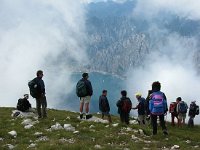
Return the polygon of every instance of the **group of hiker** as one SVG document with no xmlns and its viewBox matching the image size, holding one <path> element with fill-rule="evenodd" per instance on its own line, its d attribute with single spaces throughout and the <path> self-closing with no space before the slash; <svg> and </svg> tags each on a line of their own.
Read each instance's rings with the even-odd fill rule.
<svg viewBox="0 0 200 150">
<path fill-rule="evenodd" d="M 161 85 L 159 81 L 157 81 L 152 83 L 152 89 L 148 91 L 147 99 L 143 98 L 141 93 L 136 93 L 135 96 L 138 102 L 137 106 L 132 106 L 132 103 L 130 99 L 127 95 L 127 91 L 122 89 L 121 93 L 121 97 L 116 103 L 120 117 L 121 123 L 129 124 L 130 112 L 133 109 L 137 109 L 138 115 L 138 122 L 140 125 L 144 125 L 150 122 L 152 126 L 153 130 L 153 135 L 157 134 L 157 120 L 159 117 L 160 125 L 164 135 L 168 135 L 168 133 L 165 122 L 165 116 L 168 111 L 167 99 L 165 95 L 161 90 Z M 46 112 L 47 105 L 44 80 L 42 80 L 43 76 L 43 72 L 44 71 L 40 70 L 36 73 L 37 77 L 30 81 L 28 84 L 30 91 L 31 96 L 36 99 L 36 107 L 38 118 L 47 118 L 47 110 Z M 76 87 L 76 93 L 80 100 L 80 119 L 89 119 L 93 116 L 89 112 L 91 96 L 93 95 L 93 90 L 92 85 L 89 79 L 89 73 L 83 73 L 81 79 L 77 82 Z M 178 97 L 175 102 L 170 103 L 169 110 L 171 114 L 171 122 L 172 126 L 175 126 L 175 117 L 178 121 L 178 126 L 182 126 L 185 122 L 186 115 L 188 108 L 187 103 L 183 101 L 181 97 Z M 102 118 L 103 120 L 105 115 L 108 119 L 109 123 L 113 122 L 112 121 L 110 113 L 110 107 L 109 102 L 107 96 L 108 91 L 104 89 L 101 94 L 99 98 L 99 109 L 102 114 Z M 188 112 L 189 117 L 188 126 L 193 127 L 194 125 L 194 120 L 195 116 L 199 114 L 199 107 L 194 100 L 192 101 L 189 107 L 189 114 Z M 21 111 L 31 111 L 31 105 L 28 100 L 29 96 L 27 93 L 23 96 L 25 97 L 18 100 L 17 109 Z"/>
</svg>

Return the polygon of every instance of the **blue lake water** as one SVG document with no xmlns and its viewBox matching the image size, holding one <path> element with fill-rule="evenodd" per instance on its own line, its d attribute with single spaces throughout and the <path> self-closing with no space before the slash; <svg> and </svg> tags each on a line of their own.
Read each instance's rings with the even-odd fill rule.
<svg viewBox="0 0 200 150">
<path fill-rule="evenodd" d="M 107 95 L 110 105 L 112 114 L 117 114 L 117 111 L 116 102 L 120 97 L 120 93 L 125 87 L 125 82 L 124 80 L 117 77 L 109 74 L 104 74 L 95 72 L 89 74 L 89 80 L 91 81 L 93 88 L 93 94 L 90 105 L 90 112 L 93 113 L 98 112 L 99 110 L 98 106 L 99 96 L 100 96 L 103 89 L 109 90 L 108 91 L 108 97 Z M 66 95 L 63 95 L 61 99 L 63 99 L 56 107 L 60 109 L 67 109 L 73 111 L 78 111 L 79 113 L 79 99 L 76 95 L 75 88 L 75 86 L 78 80 L 82 79 L 81 78 L 82 73 L 74 73 L 71 78 L 72 82 L 74 83 L 73 86 L 73 90 L 70 94 Z"/>
</svg>

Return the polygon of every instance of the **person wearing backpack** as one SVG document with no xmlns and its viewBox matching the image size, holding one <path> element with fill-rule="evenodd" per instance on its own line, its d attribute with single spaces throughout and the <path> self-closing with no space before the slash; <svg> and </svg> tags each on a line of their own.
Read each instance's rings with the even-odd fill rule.
<svg viewBox="0 0 200 150">
<path fill-rule="evenodd" d="M 150 97 L 149 105 L 149 109 L 151 114 L 151 119 L 153 130 L 153 135 L 156 135 L 157 133 L 157 117 L 159 117 L 161 128 L 162 126 L 163 133 L 164 135 L 168 135 L 167 129 L 165 124 L 164 115 L 167 113 L 168 109 L 167 105 L 167 101 L 166 97 L 164 93 L 160 91 L 161 87 L 161 86 L 160 82 L 156 81 L 157 82 L 153 82 L 152 87 L 152 93 Z"/>
<path fill-rule="evenodd" d="M 187 103 L 181 100 L 183 99 L 180 97 L 179 96 L 176 100 L 177 104 L 177 108 L 178 118 L 178 125 L 179 127 L 185 124 L 186 115 L 188 107 Z"/>
<path fill-rule="evenodd" d="M 89 105 L 91 98 L 91 97 L 93 94 L 93 90 L 91 82 L 88 80 L 89 76 L 88 73 L 83 73 L 82 75 L 82 79 L 79 80 L 76 86 L 76 93 L 77 95 L 80 99 L 80 119 L 84 118 L 83 117 L 83 108 L 85 104 L 85 107 L 86 119 L 90 119 L 92 116 L 93 115 L 89 114 Z"/>
<path fill-rule="evenodd" d="M 169 107 L 169 111 L 171 114 L 171 125 L 174 126 L 175 126 L 175 122 L 174 120 L 176 117 L 178 121 L 178 114 L 176 108 L 177 110 L 177 102 L 171 102 Z"/>
<path fill-rule="evenodd" d="M 116 106 L 117 104 L 118 110 L 119 115 L 120 113 L 120 119 L 122 123 L 126 123 L 128 126 L 129 122 L 129 115 L 132 108 L 132 103 L 130 99 L 130 98 L 127 97 L 127 91 L 123 90 L 121 92 L 121 96 L 123 96 L 119 99 L 121 100 L 118 100 Z"/>
<path fill-rule="evenodd" d="M 137 109 L 138 111 L 138 121 L 140 125 L 144 125 L 145 123 L 145 100 L 142 96 L 142 94 L 138 92 L 138 93 L 135 94 L 136 98 L 138 101 L 138 103 L 136 107 L 132 108 L 133 109 Z"/>
<path fill-rule="evenodd" d="M 29 101 L 28 102 L 29 95 L 28 94 L 24 94 L 24 98 L 20 98 L 18 101 L 17 106 L 17 110 L 24 112 L 29 112 L 31 109 L 31 105 Z"/>
<path fill-rule="evenodd" d="M 99 109 L 102 113 L 102 118 L 103 120 L 105 115 L 106 117 L 107 115 L 109 123 L 112 123 L 111 117 L 109 111 L 110 113 L 110 108 L 109 103 L 107 97 L 107 90 L 103 90 L 102 93 L 102 94 L 99 98 Z"/>
<path fill-rule="evenodd" d="M 192 101 L 189 108 L 189 115 L 188 113 L 189 118 L 188 123 L 188 127 L 194 127 L 194 119 L 196 115 L 199 115 L 199 107 L 200 106 L 196 105 L 196 101 Z"/>
<path fill-rule="evenodd" d="M 36 74 L 37 76 L 37 77 L 33 79 L 33 80 L 29 82 L 30 93 L 32 96 L 32 97 L 36 99 L 36 106 L 38 117 L 39 118 L 46 118 L 47 116 L 47 110 L 46 112 L 47 105 L 46 94 L 45 90 L 45 86 L 44 82 L 42 78 L 43 78 L 43 72 L 42 70 L 38 70 Z"/>
</svg>

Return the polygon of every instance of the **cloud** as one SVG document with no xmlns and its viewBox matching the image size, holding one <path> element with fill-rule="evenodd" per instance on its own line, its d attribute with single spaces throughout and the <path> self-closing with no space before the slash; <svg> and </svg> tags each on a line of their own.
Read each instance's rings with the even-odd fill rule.
<svg viewBox="0 0 200 150">
<path fill-rule="evenodd" d="M 177 1 L 171 0 L 153 0 L 149 1 L 143 0 L 138 0 L 137 3 L 137 5 L 134 11 L 134 14 L 137 15 L 142 16 L 146 19 L 150 19 L 154 18 L 163 12 L 167 12 L 173 14 L 174 14 L 180 17 L 189 19 L 194 20 L 199 20 L 200 18 L 200 11 L 199 13 L 200 5 L 200 1 L 192 0 L 175 0 Z"/>
<path fill-rule="evenodd" d="M 70 78 L 72 65 L 70 63 L 71 59 L 78 64 L 87 64 L 87 56 L 85 50 L 85 43 L 86 39 L 85 30 L 85 8 L 79 1 L 69 0 L 67 1 L 63 0 L 57 1 L 51 0 L 47 1 L 43 0 L 19 0 L 15 1 L 7 0 L 0 0 L 0 65 L 1 83 L 3 86 L 1 87 L 0 106 L 15 106 L 18 98 L 24 94 L 29 92 L 27 84 L 29 80 L 34 79 L 37 69 L 42 69 L 44 72 L 44 81 L 46 82 L 47 96 L 50 107 L 54 107 L 57 102 L 60 95 L 66 93 L 70 92 L 71 88 L 69 85 L 71 84 Z"/>
</svg>

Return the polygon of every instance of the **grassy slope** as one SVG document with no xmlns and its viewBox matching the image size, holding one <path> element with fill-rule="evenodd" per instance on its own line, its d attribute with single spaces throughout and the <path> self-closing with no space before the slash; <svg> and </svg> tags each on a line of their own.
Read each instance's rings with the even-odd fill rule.
<svg viewBox="0 0 200 150">
<path fill-rule="evenodd" d="M 168 124 L 169 135 L 167 136 L 162 135 L 160 128 L 157 136 L 151 136 L 151 130 L 150 126 L 146 126 L 142 128 L 144 131 L 145 135 L 139 134 L 138 129 L 142 129 L 137 125 L 128 125 L 134 131 L 126 131 L 127 127 L 128 126 L 122 125 L 115 127 L 111 126 L 107 128 L 106 126 L 107 124 L 83 121 L 82 122 L 77 118 L 78 114 L 72 112 L 57 110 L 48 110 L 48 118 L 46 119 L 40 120 L 38 124 L 34 125 L 34 127 L 30 129 L 24 129 L 24 127 L 21 123 L 23 119 L 19 118 L 12 118 L 11 115 L 13 108 L 0 108 L 0 138 L 4 138 L 0 142 L 0 149 L 8 149 L 7 144 L 11 144 L 15 146 L 15 149 L 26 149 L 32 143 L 37 143 L 36 147 L 31 149 L 53 149 L 51 150 L 60 149 L 95 149 L 95 145 L 101 145 L 101 149 L 122 149 L 126 148 L 133 149 L 141 149 L 145 148 L 156 149 L 160 149 L 164 147 L 169 148 L 176 144 L 180 146 L 182 150 L 183 149 L 194 149 L 194 146 L 199 145 L 200 147 L 200 126 L 196 126 L 191 129 L 186 126 L 181 128 L 172 127 Z M 53 131 L 52 132 L 44 130 L 49 128 L 57 122 L 59 122 L 62 126 L 67 123 L 71 124 L 79 131 L 78 135 L 71 132 L 63 130 Z M 47 136 L 49 140 L 47 141 L 37 142 L 38 136 L 34 135 L 35 132 L 41 132 L 44 134 L 41 136 Z M 17 137 L 15 138 L 12 137 L 7 133 L 12 130 L 17 131 Z M 113 115 L 112 118 L 114 123 L 119 123 L 119 118 Z M 70 139 L 75 142 L 71 144 L 67 141 L 64 142 L 59 139 L 64 138 L 68 140 Z M 143 140 L 134 140 L 130 138 L 134 135 Z M 191 141 L 191 143 L 186 143 L 187 139 Z M 92 128 L 88 128 L 92 125 L 95 126 Z M 66 118 L 70 115 L 70 119 Z M 151 140 L 151 143 L 147 142 Z M 199 147 L 195 149 L 200 149 Z"/>
</svg>

